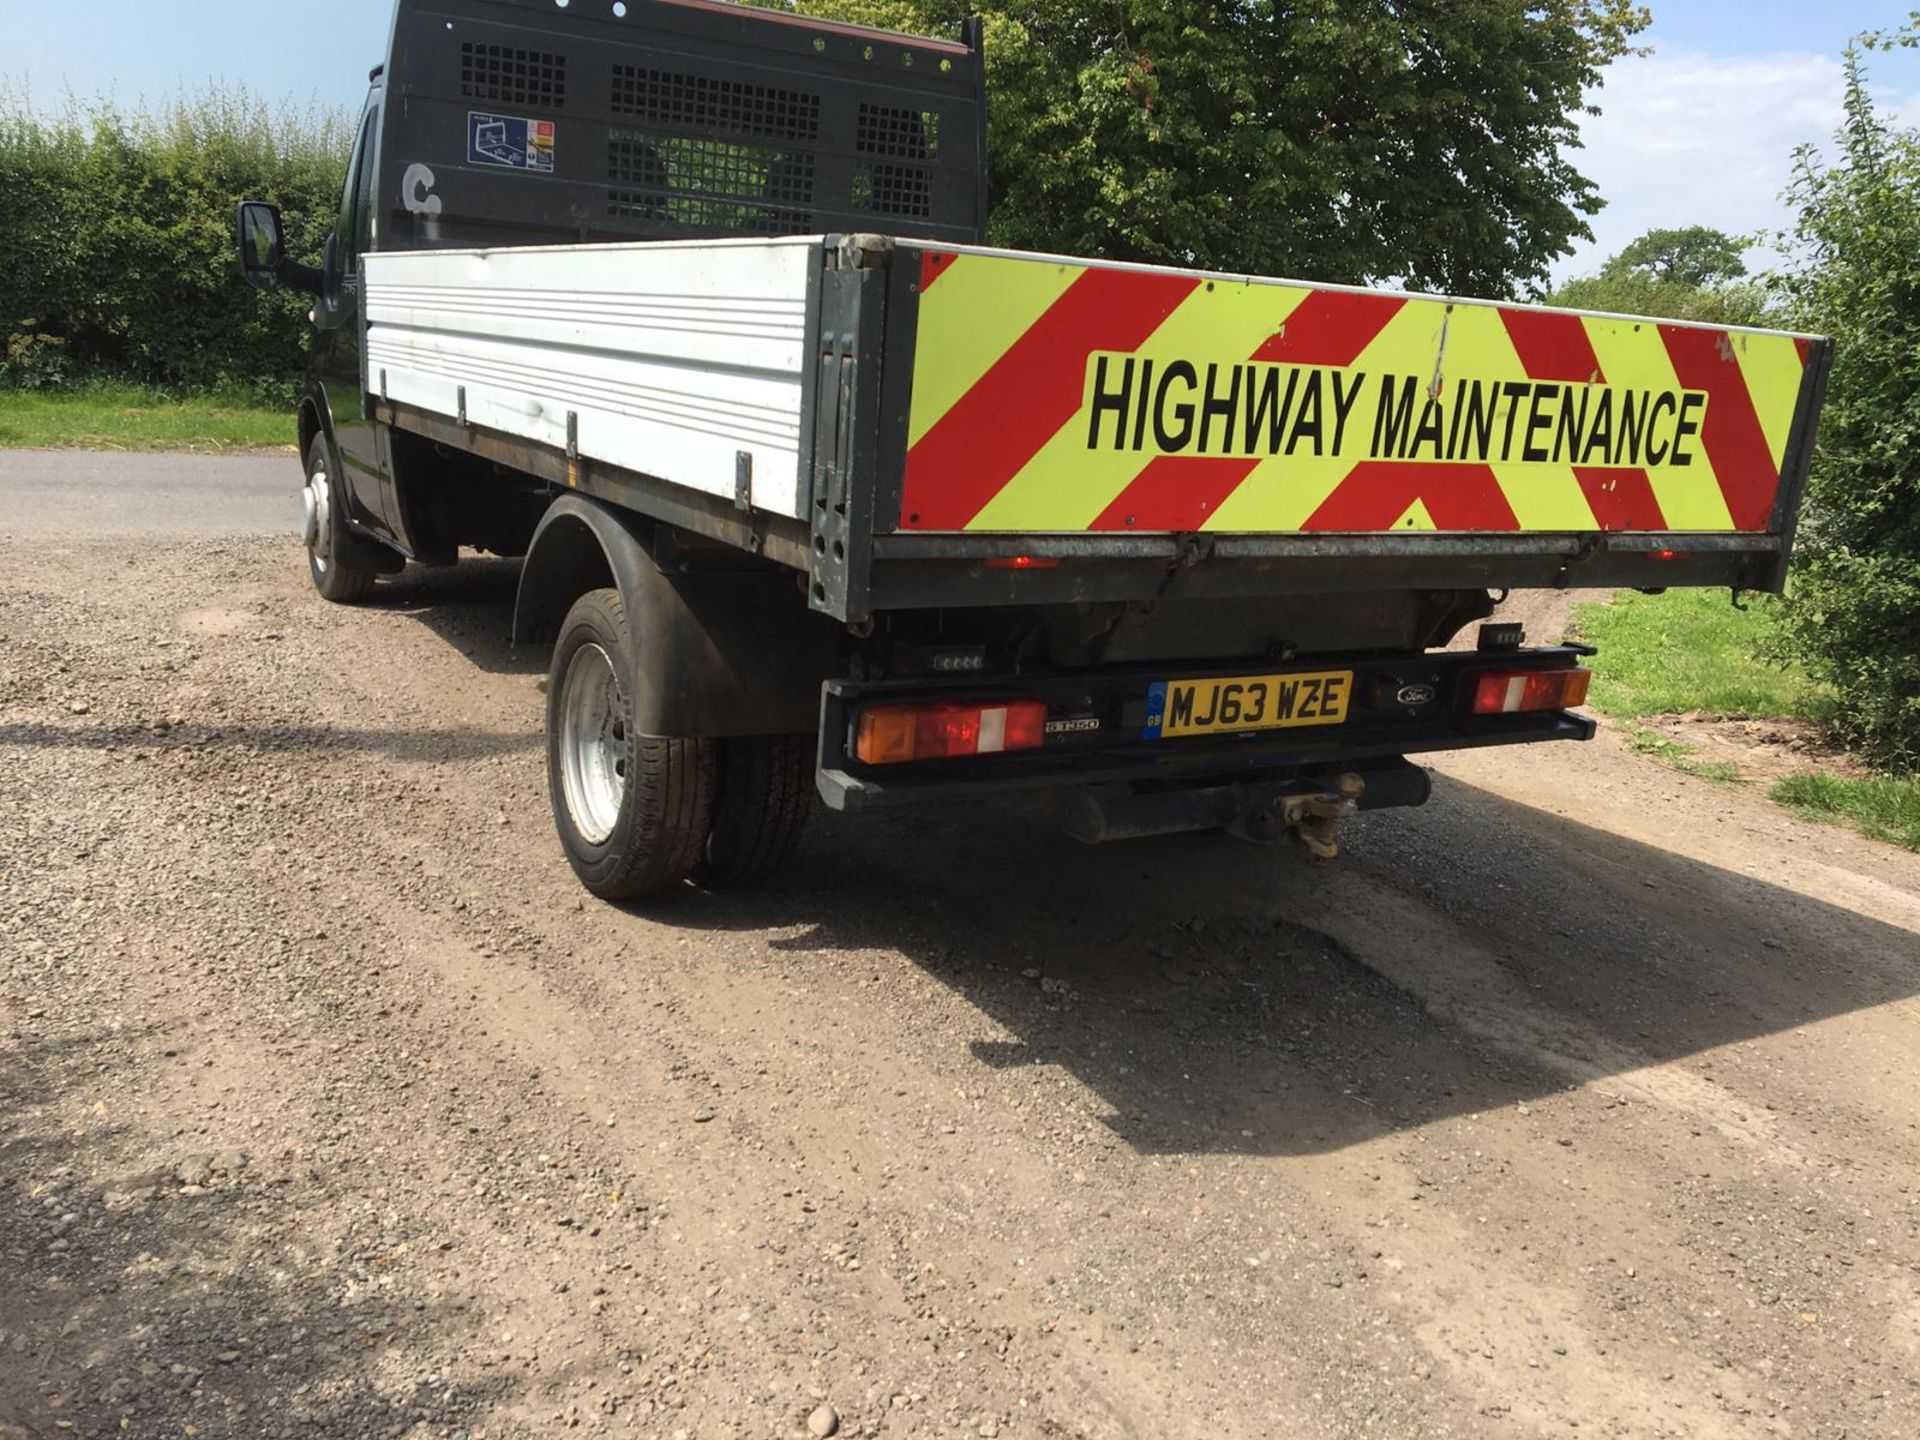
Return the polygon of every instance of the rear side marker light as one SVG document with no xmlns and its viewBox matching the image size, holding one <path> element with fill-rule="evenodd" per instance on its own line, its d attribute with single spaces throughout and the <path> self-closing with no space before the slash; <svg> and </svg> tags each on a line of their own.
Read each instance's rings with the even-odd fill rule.
<svg viewBox="0 0 1920 1440">
<path fill-rule="evenodd" d="M 1040 701 L 1020 700 L 991 704 L 956 704 L 944 702 L 869 707 L 860 713 L 855 744 L 855 757 L 864 764 L 875 765 L 920 760 L 953 758 L 1039 748 L 1045 740 L 1046 705 Z"/>
<path fill-rule="evenodd" d="M 1471 676 L 1468 711 L 1477 715 L 1534 712 L 1570 709 L 1586 702 L 1592 672 L 1579 666 L 1561 669 L 1489 670 Z"/>
</svg>

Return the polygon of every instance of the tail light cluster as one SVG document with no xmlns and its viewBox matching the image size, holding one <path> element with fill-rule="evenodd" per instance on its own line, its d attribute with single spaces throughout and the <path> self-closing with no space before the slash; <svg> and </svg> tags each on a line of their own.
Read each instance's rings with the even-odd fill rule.
<svg viewBox="0 0 1920 1440">
<path fill-rule="evenodd" d="M 1468 712 L 1477 715 L 1507 714 L 1569 709 L 1586 702 L 1592 672 L 1580 666 L 1556 669 L 1505 669 L 1478 671 L 1468 676 L 1465 691 Z"/>
<path fill-rule="evenodd" d="M 980 702 L 928 701 L 867 706 L 858 713 L 853 750 L 861 764 L 876 765 L 988 755 L 1042 748 L 1046 737 L 1047 704 L 1034 698 Z M 1586 702 L 1592 672 L 1576 665 L 1559 668 L 1500 668 L 1469 671 L 1457 691 L 1462 709 L 1475 716 L 1565 710 Z"/>
<path fill-rule="evenodd" d="M 1036 699 L 983 703 L 936 702 L 873 706 L 860 711 L 854 752 L 861 763 L 872 765 L 971 756 L 1039 748 L 1044 742 L 1047 706 Z"/>
</svg>

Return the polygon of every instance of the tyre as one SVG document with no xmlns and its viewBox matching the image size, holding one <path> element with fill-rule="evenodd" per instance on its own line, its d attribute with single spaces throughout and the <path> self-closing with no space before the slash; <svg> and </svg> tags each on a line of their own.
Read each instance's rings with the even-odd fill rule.
<svg viewBox="0 0 1920 1440">
<path fill-rule="evenodd" d="M 635 649 L 618 590 L 605 588 L 583 594 L 562 621 L 549 672 L 547 715 L 549 797 L 560 839 L 573 869 L 590 893 L 606 900 L 628 900 L 657 894 L 681 883 L 703 858 L 712 819 L 715 765 L 713 741 L 641 736 L 633 725 Z"/>
<path fill-rule="evenodd" d="M 307 481 L 302 493 L 302 539 L 306 547 L 313 584 L 323 598 L 338 603 L 352 603 L 366 598 L 375 587 L 376 569 L 363 563 L 362 544 L 347 530 L 340 510 L 345 498 L 332 483 L 331 464 L 324 436 L 316 435 L 307 450 L 306 467 Z"/>
<path fill-rule="evenodd" d="M 812 735 L 792 734 L 728 739 L 717 742 L 717 792 L 712 830 L 700 876 L 715 886 L 749 885 L 765 879 L 779 867 L 798 841 L 811 807 L 816 745 Z"/>
</svg>

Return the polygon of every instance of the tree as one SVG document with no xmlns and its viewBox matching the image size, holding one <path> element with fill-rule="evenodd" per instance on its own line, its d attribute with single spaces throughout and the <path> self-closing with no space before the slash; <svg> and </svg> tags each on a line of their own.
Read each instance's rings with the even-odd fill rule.
<svg viewBox="0 0 1920 1440">
<path fill-rule="evenodd" d="M 1700 289 L 1723 284 L 1747 274 L 1742 257 L 1745 245 L 1713 227 L 1695 225 L 1682 228 L 1656 228 L 1645 233 L 1608 261 L 1603 274 L 1640 274 L 1661 282 Z"/>
<path fill-rule="evenodd" d="M 1833 338 L 1834 355 L 1792 585 L 1782 612 L 1782 647 L 1833 686 L 1838 698 L 1837 726 L 1871 760 L 1896 771 L 1920 770 L 1920 133 L 1893 128 L 1874 111 L 1858 48 L 1848 51 L 1845 119 L 1832 165 L 1809 148 L 1798 152 L 1790 196 L 1798 211 L 1793 268 L 1782 281 L 1795 321 Z M 1911 27 L 1868 44 L 1914 43 Z"/>
<path fill-rule="evenodd" d="M 799 0 L 805 11 L 924 34 L 953 34 L 967 10 L 984 12 L 994 190 L 990 237 L 1008 246 L 1358 283 L 1397 279 L 1417 287 L 1498 296 L 1540 279 L 1602 204 L 1593 186 L 1572 164 L 1578 121 L 1606 63 L 1625 51 L 1648 17 L 1635 0 L 1402 0 L 1390 6 L 1338 0 L 1248 0 L 1211 4 L 1131 0 Z"/>
<path fill-rule="evenodd" d="M 1691 320 L 1717 324 L 1757 324 L 1765 322 L 1766 294 L 1762 286 L 1739 279 L 1746 274 L 1740 242 L 1708 226 L 1650 230 L 1603 263 L 1597 274 L 1568 280 L 1548 297 L 1549 303 L 1584 310 Z"/>
</svg>

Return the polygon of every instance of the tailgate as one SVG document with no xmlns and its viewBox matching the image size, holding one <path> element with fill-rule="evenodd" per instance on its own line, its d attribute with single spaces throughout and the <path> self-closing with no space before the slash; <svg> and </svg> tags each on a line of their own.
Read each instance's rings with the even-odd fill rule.
<svg viewBox="0 0 1920 1440">
<path fill-rule="evenodd" d="M 1112 536 L 1192 531 L 1223 536 L 1392 534 L 1766 536 L 1784 559 L 1825 368 L 1826 343 L 1802 336 L 972 249 L 899 246 L 887 345 L 893 377 L 898 506 L 876 505 L 878 533 Z M 897 338 L 911 337 L 911 381 L 899 377 Z"/>
</svg>

